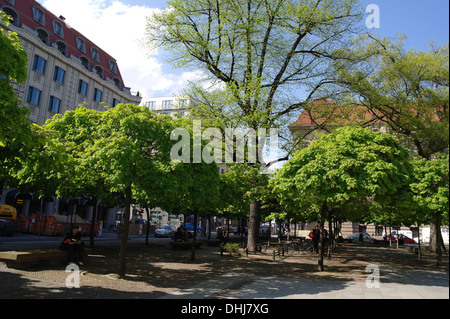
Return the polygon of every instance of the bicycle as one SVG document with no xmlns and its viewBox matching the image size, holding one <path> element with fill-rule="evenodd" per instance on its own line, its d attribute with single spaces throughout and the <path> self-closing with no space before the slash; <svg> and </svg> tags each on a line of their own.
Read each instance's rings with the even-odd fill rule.
<svg viewBox="0 0 450 319">
<path fill-rule="evenodd" d="M 303 240 L 299 242 L 292 240 L 286 247 L 288 256 L 289 255 L 293 255 L 295 251 L 298 254 L 303 254 L 312 253 L 314 248 L 313 249 L 313 244 L 311 240 Z"/>
</svg>

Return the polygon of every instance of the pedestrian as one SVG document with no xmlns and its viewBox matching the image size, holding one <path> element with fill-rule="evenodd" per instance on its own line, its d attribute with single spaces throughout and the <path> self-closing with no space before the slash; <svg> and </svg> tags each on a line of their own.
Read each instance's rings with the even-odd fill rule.
<svg viewBox="0 0 450 319">
<path fill-rule="evenodd" d="M 61 248 L 68 251 L 67 259 L 68 257 L 68 263 L 76 263 L 79 265 L 83 265 L 83 259 L 84 249 L 85 245 L 81 239 L 81 233 L 77 225 L 73 225 L 70 232 L 66 235 L 62 243 Z"/>
<path fill-rule="evenodd" d="M 312 232 L 313 247 L 314 251 L 314 252 L 318 253 L 318 246 L 320 238 L 320 232 L 319 227 L 317 224 Z"/>
</svg>

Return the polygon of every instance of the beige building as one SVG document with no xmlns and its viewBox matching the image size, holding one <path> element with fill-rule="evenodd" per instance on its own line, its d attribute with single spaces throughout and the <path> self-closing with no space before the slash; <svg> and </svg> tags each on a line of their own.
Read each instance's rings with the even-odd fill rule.
<svg viewBox="0 0 450 319">
<path fill-rule="evenodd" d="M 69 110 L 74 110 L 80 105 L 84 105 L 88 108 L 103 111 L 108 107 L 114 107 L 120 103 L 140 104 L 142 98 L 125 85 L 116 60 L 94 43 L 67 23 L 63 16 L 56 16 L 34 0 L 0 0 L 0 10 L 10 16 L 10 22 L 8 26 L 1 22 L 3 29 L 17 33 L 21 44 L 28 54 L 28 77 L 25 83 L 15 84 L 16 92 L 24 107 L 30 110 L 30 122 L 42 125 L 56 114 L 63 114 Z M 5 189 L 0 196 L 0 202 L 16 207 L 19 213 L 28 218 L 40 211 L 42 215 L 52 216 L 63 215 L 70 221 L 74 214 L 86 220 L 91 220 L 94 203 L 84 200 L 74 199 L 46 198 L 41 202 L 37 195 L 25 193 L 12 189 Z M 104 206 L 100 203 L 98 207 L 98 220 L 102 220 L 106 227 L 115 227 L 117 208 Z"/>
<path fill-rule="evenodd" d="M 34 0 L 0 0 L 0 9 L 11 17 L 11 22 L 9 26 L 1 25 L 6 29 L 17 33 L 21 43 L 28 55 L 28 78 L 26 82 L 16 86 L 17 96 L 30 111 L 30 121 L 40 125 L 44 124 L 46 120 L 58 113 L 63 114 L 69 110 L 73 110 L 82 104 L 89 108 L 104 111 L 106 106 L 113 107 L 120 103 L 140 104 L 141 96 L 132 93 L 130 88 L 126 87 L 121 76 L 116 60 L 87 38 L 67 24 L 63 16 L 58 17 L 50 12 Z"/>
</svg>

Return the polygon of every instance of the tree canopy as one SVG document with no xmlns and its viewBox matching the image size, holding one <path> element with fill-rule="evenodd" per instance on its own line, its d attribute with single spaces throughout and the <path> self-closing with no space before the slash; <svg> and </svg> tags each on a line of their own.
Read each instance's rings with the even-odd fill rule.
<svg viewBox="0 0 450 319">
<path fill-rule="evenodd" d="M 391 135 L 380 133 L 373 133 L 366 129 L 360 128 L 344 127 L 314 142 L 307 148 L 301 150 L 277 172 L 271 184 L 282 205 L 289 211 L 302 215 L 306 214 L 310 220 L 320 220 L 322 228 L 322 238 L 325 219 L 330 218 L 328 214 L 361 200 L 383 202 L 386 198 L 398 193 L 400 189 L 408 186 L 411 173 L 408 150 L 401 147 L 398 141 Z M 323 263 L 320 259 L 323 254 L 319 255 L 319 270 L 323 270 Z"/>
</svg>

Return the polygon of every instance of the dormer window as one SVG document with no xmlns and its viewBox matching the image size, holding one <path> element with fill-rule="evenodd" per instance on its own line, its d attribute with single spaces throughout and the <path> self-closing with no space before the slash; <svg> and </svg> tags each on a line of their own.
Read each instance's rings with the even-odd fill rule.
<svg viewBox="0 0 450 319">
<path fill-rule="evenodd" d="M 45 45 L 50 45 L 49 38 L 49 34 L 43 29 L 37 29 L 36 31 L 39 39 L 41 39 L 43 43 L 47 44 Z"/>
<path fill-rule="evenodd" d="M 115 62 L 111 60 L 109 62 L 110 71 L 114 73 L 115 74 L 117 74 L 117 67 Z"/>
<path fill-rule="evenodd" d="M 44 12 L 40 9 L 36 7 L 33 7 L 33 17 L 35 21 L 44 26 L 45 26 L 45 19 Z"/>
<path fill-rule="evenodd" d="M 53 21 L 53 29 L 55 34 L 62 38 L 64 38 L 63 29 L 63 28 L 62 24 L 57 21 Z"/>
<path fill-rule="evenodd" d="M 12 8 L 7 7 L 3 7 L 2 10 L 5 14 L 9 16 L 10 23 L 15 26 L 19 26 L 18 20 L 19 22 L 18 15 Z"/>
<path fill-rule="evenodd" d="M 66 44 L 61 41 L 58 41 L 56 42 L 57 48 L 63 55 L 67 57 L 68 55 L 67 47 Z"/>
<path fill-rule="evenodd" d="M 120 89 L 122 89 L 121 87 L 121 83 L 120 79 L 116 78 L 113 78 L 113 80 L 116 86 Z"/>
<path fill-rule="evenodd" d="M 103 80 L 103 70 L 100 66 L 95 66 L 94 71 L 97 75 L 98 74 Z"/>
<path fill-rule="evenodd" d="M 76 40 L 77 45 L 77 49 L 84 53 L 86 53 L 85 41 L 81 38 L 77 37 Z"/>
<path fill-rule="evenodd" d="M 98 62 L 100 62 L 99 51 L 95 48 L 91 48 L 91 53 L 92 59 Z"/>
<path fill-rule="evenodd" d="M 89 70 L 89 62 L 88 58 L 84 57 L 83 55 L 81 58 L 80 56 L 80 60 L 83 66 L 88 70 Z"/>
</svg>

